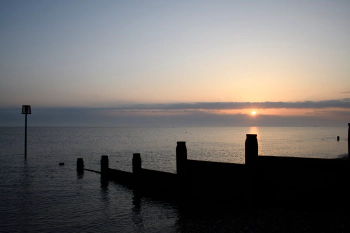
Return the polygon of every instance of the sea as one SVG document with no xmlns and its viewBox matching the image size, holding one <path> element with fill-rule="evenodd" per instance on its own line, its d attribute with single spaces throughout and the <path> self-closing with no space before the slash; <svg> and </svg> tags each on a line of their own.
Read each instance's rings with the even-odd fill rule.
<svg viewBox="0 0 350 233">
<path fill-rule="evenodd" d="M 86 171 L 82 174 L 77 174 L 76 167 L 77 158 L 83 158 L 86 169 L 100 170 L 100 160 L 102 155 L 109 155 L 109 167 L 130 172 L 133 152 L 141 154 L 143 168 L 175 173 L 176 169 L 175 157 L 177 141 L 185 141 L 189 159 L 243 164 L 246 134 L 257 134 L 259 156 L 277 156 L 339 159 L 346 158 L 348 151 L 348 127 L 152 127 L 74 128 L 29 127 L 27 135 L 27 158 L 24 157 L 24 127 L 1 127 L 0 132 L 0 232 L 216 232 L 262 232 L 262 228 L 269 232 L 320 232 L 318 226 L 331 232 L 342 232 L 346 227 L 348 217 L 317 213 L 297 213 L 281 210 L 270 213 L 258 210 L 251 212 L 233 209 L 222 211 L 221 207 L 214 210 L 205 203 L 187 212 L 176 201 L 159 198 L 142 197 L 136 200 L 132 188 L 110 181 L 102 181 L 98 173 Z M 306 231 L 297 228 L 299 223 Z"/>
</svg>

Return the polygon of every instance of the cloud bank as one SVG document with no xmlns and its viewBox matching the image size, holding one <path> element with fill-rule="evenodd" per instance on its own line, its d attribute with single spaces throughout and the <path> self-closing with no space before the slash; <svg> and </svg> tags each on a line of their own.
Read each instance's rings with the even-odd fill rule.
<svg viewBox="0 0 350 233">
<path fill-rule="evenodd" d="M 28 116 L 29 126 L 51 126 L 86 127 L 90 126 L 97 127 L 142 126 L 253 126 L 346 126 L 350 119 L 350 103 L 349 99 L 344 99 L 340 100 L 331 100 L 315 102 L 311 101 L 299 102 L 211 102 L 189 103 L 147 104 L 141 104 L 127 105 L 110 108 L 37 108 L 32 105 L 32 114 Z M 233 109 L 305 109 L 310 110 L 307 114 L 299 115 L 260 114 L 254 117 L 244 113 L 224 114 L 220 113 L 221 110 L 231 110 Z M 24 117 L 21 113 L 21 105 L 17 108 L 4 108 L 0 109 L 0 126 L 24 126 Z"/>
</svg>

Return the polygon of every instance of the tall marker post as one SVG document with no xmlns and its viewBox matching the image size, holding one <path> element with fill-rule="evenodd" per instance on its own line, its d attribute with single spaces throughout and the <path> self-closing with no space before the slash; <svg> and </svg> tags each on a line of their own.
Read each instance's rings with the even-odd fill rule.
<svg viewBox="0 0 350 233">
<path fill-rule="evenodd" d="M 25 114 L 25 138 L 24 153 L 25 158 L 27 158 L 27 114 L 31 114 L 31 106 L 29 105 L 22 105 L 22 114 Z"/>
</svg>

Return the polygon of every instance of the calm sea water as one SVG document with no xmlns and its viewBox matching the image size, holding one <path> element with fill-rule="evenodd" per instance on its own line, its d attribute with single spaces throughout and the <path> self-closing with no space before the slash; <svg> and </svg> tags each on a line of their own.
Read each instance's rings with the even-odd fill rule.
<svg viewBox="0 0 350 233">
<path fill-rule="evenodd" d="M 242 232 L 251 232 L 262 224 L 267 224 L 263 214 L 248 215 L 244 214 L 225 214 L 184 216 L 179 206 L 171 201 L 146 198 L 135 200 L 132 190 L 113 182 L 101 183 L 99 174 L 85 171 L 84 176 L 76 176 L 76 160 L 80 157 L 84 158 L 85 168 L 99 170 L 101 155 L 109 155 L 111 167 L 131 172 L 132 153 L 141 153 L 143 167 L 175 173 L 175 150 L 177 141 L 186 141 L 189 159 L 239 163 L 244 163 L 244 142 L 246 133 L 254 133 L 258 134 L 259 155 L 330 158 L 336 158 L 347 154 L 347 128 L 312 127 L 308 128 L 276 127 L 243 127 L 221 128 L 212 127 L 192 128 L 28 128 L 28 158 L 24 161 L 24 128 L 0 128 L 0 232 L 173 232 L 208 231 L 217 232 L 221 231 L 234 232 L 235 226 Z M 64 162 L 65 166 L 59 166 L 59 162 Z M 335 140 L 340 135 L 340 141 Z M 337 222 L 339 228 L 342 223 Z"/>
</svg>

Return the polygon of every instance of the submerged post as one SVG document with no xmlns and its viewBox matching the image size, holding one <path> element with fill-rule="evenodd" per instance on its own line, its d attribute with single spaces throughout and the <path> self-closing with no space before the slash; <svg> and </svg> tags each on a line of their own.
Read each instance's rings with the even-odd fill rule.
<svg viewBox="0 0 350 233">
<path fill-rule="evenodd" d="M 80 173 L 84 172 L 84 163 L 83 158 L 78 158 L 77 161 L 77 172 Z"/>
<path fill-rule="evenodd" d="M 140 153 L 135 153 L 133 154 L 132 163 L 132 169 L 134 176 L 134 182 L 135 188 L 139 188 L 141 184 L 141 167 L 142 163 Z"/>
<path fill-rule="evenodd" d="M 257 163 L 258 155 L 258 148 L 257 135 L 255 134 L 246 134 L 245 149 L 245 164 L 248 165 L 253 165 Z"/>
<path fill-rule="evenodd" d="M 101 177 L 104 178 L 108 178 L 109 162 L 108 156 L 106 155 L 102 155 L 101 158 Z"/>
<path fill-rule="evenodd" d="M 29 105 L 22 105 L 22 114 L 25 114 L 25 138 L 24 153 L 26 159 L 27 156 L 27 114 L 31 114 L 31 106 Z"/>
</svg>

